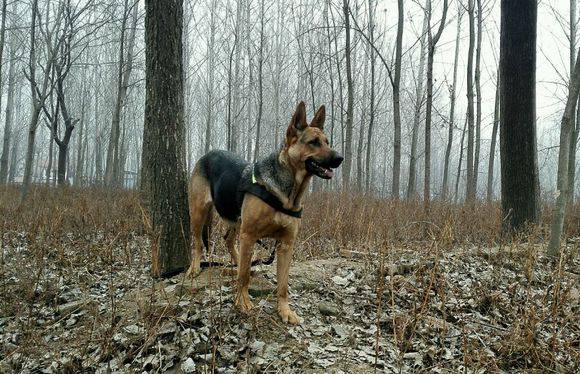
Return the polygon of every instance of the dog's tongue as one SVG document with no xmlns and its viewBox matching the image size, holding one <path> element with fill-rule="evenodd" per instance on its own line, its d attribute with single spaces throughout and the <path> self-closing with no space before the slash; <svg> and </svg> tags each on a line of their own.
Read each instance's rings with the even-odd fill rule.
<svg viewBox="0 0 580 374">
<path fill-rule="evenodd" d="M 325 172 L 325 174 L 328 178 L 332 178 L 334 175 L 334 171 L 331 169 L 325 169 L 324 174 Z"/>
</svg>

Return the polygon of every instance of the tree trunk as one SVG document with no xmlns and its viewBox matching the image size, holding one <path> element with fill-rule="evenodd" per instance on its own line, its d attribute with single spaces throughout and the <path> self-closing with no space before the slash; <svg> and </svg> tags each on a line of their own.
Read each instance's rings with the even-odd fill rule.
<svg viewBox="0 0 580 374">
<path fill-rule="evenodd" d="M 12 134 L 12 129 L 14 114 L 14 95 L 16 79 L 16 71 L 15 66 L 17 62 L 16 57 L 16 36 L 12 33 L 10 37 L 9 67 L 8 74 L 7 100 L 5 112 L 5 122 L 2 153 L 0 157 L 0 185 L 5 184 L 9 173 L 8 171 L 9 161 L 9 153 Z"/>
<path fill-rule="evenodd" d="M 348 0 L 343 0 L 343 8 L 345 27 L 345 57 L 347 80 L 347 104 L 345 130 L 344 162 L 342 167 L 343 177 L 343 188 L 347 190 L 350 186 L 350 179 L 352 159 L 352 137 L 353 115 L 353 98 L 354 92 L 351 63 L 351 51 L 350 28 L 350 14 Z"/>
<path fill-rule="evenodd" d="M 401 158 L 401 127 L 400 104 L 400 91 L 402 48 L 402 44 L 404 25 L 404 9 L 403 0 L 398 0 L 398 12 L 397 35 L 396 40 L 395 61 L 394 78 L 392 83 L 393 93 L 393 118 L 394 124 L 393 165 L 392 198 L 399 199 L 400 195 L 400 180 Z"/>
<path fill-rule="evenodd" d="M 481 0 L 476 0 L 477 6 L 477 34 L 475 68 L 475 77 L 474 77 L 476 93 L 476 109 L 475 132 L 475 149 L 473 169 L 473 189 L 474 197 L 477 198 L 477 191 L 479 171 L 481 140 L 481 102 L 482 104 L 481 94 L 480 70 L 481 60 L 482 24 L 482 11 Z"/>
<path fill-rule="evenodd" d="M 437 43 L 443 31 L 445 24 L 448 5 L 448 0 L 444 0 L 442 18 L 440 22 L 438 30 L 435 35 L 432 35 L 431 28 L 431 9 L 429 9 L 428 24 L 428 46 L 427 79 L 426 89 L 427 89 L 426 115 L 425 128 L 425 162 L 424 185 L 424 210 L 428 215 L 430 211 L 430 201 L 431 197 L 430 186 L 431 167 L 430 163 L 431 157 L 431 133 L 432 117 L 433 95 L 433 65 L 435 52 Z"/>
<path fill-rule="evenodd" d="M 151 215 L 152 239 L 152 272 L 154 276 L 170 276 L 184 270 L 189 264 L 189 216 L 187 194 L 187 178 L 185 170 L 185 155 L 183 109 L 183 71 L 182 48 L 183 0 L 168 0 L 161 2 L 154 0 L 146 0 L 145 34 L 146 50 L 146 98 L 144 131 L 143 135 L 142 190 Z"/>
<path fill-rule="evenodd" d="M 494 169 L 495 157 L 497 138 L 498 129 L 500 120 L 499 118 L 500 114 L 500 94 L 499 81 L 500 83 L 499 70 L 497 80 L 495 97 L 494 110 L 493 123 L 492 136 L 490 150 L 488 169 L 487 190 L 487 201 L 491 202 L 493 198 L 493 191 Z"/>
<path fill-rule="evenodd" d="M 428 12 L 430 12 L 430 0 L 426 0 L 425 8 L 426 8 L 423 22 L 422 33 L 420 40 L 421 47 L 420 47 L 419 70 L 417 78 L 418 81 L 415 93 L 415 103 L 410 154 L 409 167 L 409 175 L 407 189 L 407 200 L 412 199 L 416 197 L 416 178 L 418 138 L 421 116 L 421 110 L 424 98 L 424 72 L 426 51 L 427 45 L 426 40 L 428 25 Z"/>
<path fill-rule="evenodd" d="M 459 52 L 459 47 L 461 32 L 461 26 L 462 12 L 461 5 L 458 6 L 457 28 L 455 44 L 455 48 L 453 74 L 453 78 L 452 85 L 450 89 L 450 107 L 449 122 L 448 137 L 444 160 L 444 166 L 442 188 L 442 200 L 447 200 L 449 193 L 448 183 L 449 175 L 449 168 L 450 158 L 453 142 L 453 137 L 455 122 L 456 87 L 457 83 L 458 62 Z"/>
<path fill-rule="evenodd" d="M 535 79 L 536 57 L 537 1 L 533 0 L 519 1 L 501 0 L 500 70 L 500 114 L 500 140 L 502 204 L 503 232 L 518 231 L 531 223 L 537 223 L 539 219 L 539 186 L 536 141 Z"/>
<path fill-rule="evenodd" d="M 561 122 L 558 165 L 558 185 L 560 186 L 557 197 L 557 201 L 554 210 L 550 239 L 547 251 L 548 255 L 553 258 L 557 258 L 560 253 L 560 244 L 563 227 L 565 211 L 569 193 L 568 174 L 570 147 L 570 138 L 572 131 L 572 119 L 574 116 L 575 106 L 577 102 L 580 89 L 580 52 L 579 52 L 574 69 L 571 73 L 569 88 L 569 95 L 567 100 L 565 110 Z"/>
<path fill-rule="evenodd" d="M 211 148 L 211 133 L 213 122 L 213 112 L 215 69 L 215 45 L 216 23 L 216 6 L 217 0 L 212 0 L 210 12 L 210 36 L 207 48 L 207 52 L 208 56 L 207 60 L 208 88 L 207 111 L 206 119 L 205 138 L 205 153 L 207 154 Z"/>
<path fill-rule="evenodd" d="M 375 67 L 376 55 L 373 47 L 374 41 L 374 35 L 375 21 L 374 19 L 376 4 L 375 0 L 369 0 L 368 6 L 369 16 L 369 43 L 371 44 L 370 53 L 370 68 L 371 72 L 370 83 L 370 105 L 369 122 L 367 134 L 366 157 L 366 165 L 365 167 L 366 175 L 365 182 L 366 180 L 365 191 L 370 192 L 372 184 L 371 157 L 371 151 L 375 112 Z"/>
<path fill-rule="evenodd" d="M 475 37 L 474 2 L 476 0 L 468 0 L 469 32 L 469 44 L 467 70 L 467 98 L 468 102 L 467 115 L 468 124 L 467 145 L 467 160 L 466 173 L 467 177 L 466 186 L 466 201 L 474 201 L 475 197 L 474 154 L 474 103 L 473 74 L 474 52 Z"/>
<path fill-rule="evenodd" d="M 457 172 L 455 183 L 455 188 L 454 201 L 456 204 L 459 198 L 459 184 L 461 173 L 461 167 L 463 159 L 464 147 L 464 143 L 467 125 L 467 118 L 466 116 L 464 123 L 460 144 L 460 151 L 458 163 Z"/>
<path fill-rule="evenodd" d="M 260 7 L 260 44 L 259 48 L 258 71 L 258 111 L 256 125 L 256 133 L 254 149 L 254 160 L 258 160 L 260 156 L 260 147 L 261 127 L 263 111 L 263 60 L 264 38 L 264 30 L 265 16 L 264 1 L 266 0 L 261 0 Z"/>
<path fill-rule="evenodd" d="M 119 68 L 117 74 L 117 94 L 113 113 L 110 136 L 107 152 L 107 159 L 105 173 L 105 183 L 109 186 L 117 186 L 122 172 L 120 169 L 120 149 L 119 145 L 121 116 L 126 96 L 133 65 L 133 54 L 138 16 L 138 2 L 133 4 L 133 9 L 131 29 L 128 41 L 127 55 L 125 60 L 125 32 L 129 9 L 128 0 L 125 0 L 122 20 L 119 53 Z"/>
<path fill-rule="evenodd" d="M 580 105 L 576 101 L 576 116 L 572 115 L 571 120 L 570 152 L 569 157 L 568 171 L 569 195 L 568 193 L 569 199 L 568 204 L 570 205 L 574 204 L 575 192 L 576 156 L 577 143 L 580 131 Z M 570 19 L 569 17 L 570 31 L 569 36 L 570 50 L 569 54 L 570 60 L 570 69 L 571 75 L 574 68 L 575 62 L 574 58 L 576 51 L 576 25 L 578 21 L 576 16 L 577 12 L 577 0 L 570 0 Z"/>
<path fill-rule="evenodd" d="M 30 119 L 28 129 L 27 147 L 25 159 L 25 166 L 22 186 L 21 189 L 21 201 L 24 201 L 27 197 L 31 181 L 34 156 L 34 151 L 35 139 L 41 107 L 41 106 L 37 101 L 37 95 L 35 82 L 36 60 L 36 50 L 35 46 L 36 40 L 36 21 L 38 9 L 38 0 L 33 0 L 31 12 L 30 54 L 29 59 L 30 86 L 33 103 L 32 103 Z"/>
</svg>

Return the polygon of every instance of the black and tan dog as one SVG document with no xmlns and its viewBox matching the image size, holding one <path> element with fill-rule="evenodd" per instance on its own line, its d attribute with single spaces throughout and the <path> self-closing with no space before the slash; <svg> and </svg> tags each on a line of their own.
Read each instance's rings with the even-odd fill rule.
<svg viewBox="0 0 580 374">
<path fill-rule="evenodd" d="M 280 244 L 277 249 L 277 282 L 278 312 L 284 322 L 299 324 L 299 317 L 289 306 L 288 295 L 288 275 L 295 241 L 301 221 L 302 198 L 313 175 L 326 179 L 333 178 L 333 169 L 341 164 L 343 157 L 330 148 L 328 140 L 323 131 L 325 108 L 321 106 L 309 126 L 306 121 L 305 103 L 299 102 L 288 127 L 283 149 L 251 165 L 230 152 L 222 151 L 211 151 L 197 162 L 189 186 L 189 206 L 191 218 L 192 248 L 192 261 L 188 273 L 191 277 L 200 271 L 203 244 L 207 245 L 213 207 L 230 226 L 226 238 L 226 245 L 230 252 L 232 263 L 238 265 L 238 282 L 235 303 L 244 313 L 253 308 L 248 293 L 253 246 L 260 239 L 266 237 L 275 238 Z M 235 247 L 235 237 L 239 231 L 240 256 Z"/>
</svg>

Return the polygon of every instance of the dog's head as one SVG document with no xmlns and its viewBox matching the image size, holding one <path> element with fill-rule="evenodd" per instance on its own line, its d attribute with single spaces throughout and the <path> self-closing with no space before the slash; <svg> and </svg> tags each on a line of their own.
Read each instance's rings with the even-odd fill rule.
<svg viewBox="0 0 580 374">
<path fill-rule="evenodd" d="M 286 152 L 289 160 L 294 167 L 305 170 L 308 174 L 317 176 L 324 179 L 329 179 L 333 177 L 334 173 L 333 169 L 337 168 L 343 162 L 343 157 L 337 152 L 330 147 L 328 139 L 323 130 L 325 118 L 325 107 L 321 106 L 316 113 L 310 124 L 306 123 L 306 111 L 304 102 L 300 102 L 297 106 L 289 125 L 286 133 L 285 146 L 283 152 Z"/>
</svg>

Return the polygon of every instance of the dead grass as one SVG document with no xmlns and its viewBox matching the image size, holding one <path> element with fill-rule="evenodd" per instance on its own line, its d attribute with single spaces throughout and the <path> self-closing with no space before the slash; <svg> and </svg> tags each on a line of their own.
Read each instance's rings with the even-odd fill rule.
<svg viewBox="0 0 580 374">
<path fill-rule="evenodd" d="M 18 189 L 10 187 L 0 189 L 0 294 L 0 316 L 17 317 L 21 322 L 17 349 L 2 347 L 0 356 L 31 353 L 36 349 L 55 350 L 59 343 L 42 340 L 40 331 L 46 328 L 35 323 L 40 318 L 39 305 L 54 308 L 63 303 L 67 289 L 62 284 L 77 283 L 82 292 L 89 292 L 98 278 L 109 294 L 108 309 L 104 314 L 96 306 L 89 308 L 86 337 L 76 342 L 85 355 L 89 341 L 102 341 L 100 360 L 112 357 L 115 347 L 112 341 L 122 317 L 115 309 L 123 294 L 118 289 L 131 289 L 136 281 L 127 270 L 148 261 L 147 245 L 135 246 L 136 238 L 143 242 L 144 222 L 138 196 L 134 191 L 119 190 L 35 187 L 24 204 L 20 204 Z M 510 266 L 527 280 L 528 287 L 534 284 L 539 257 L 536 245 L 546 239 L 551 207 L 543 206 L 542 224 L 527 236 L 506 243 L 498 235 L 502 213 L 498 203 L 465 205 L 434 201 L 429 217 L 425 216 L 420 201 L 408 202 L 389 200 L 357 194 L 323 192 L 308 196 L 296 253 L 297 261 L 335 257 L 343 250 L 358 252 L 375 263 L 377 295 L 385 295 L 371 301 L 381 310 L 394 309 L 395 295 L 405 284 L 400 277 L 391 277 L 386 283 L 383 276 L 389 272 L 377 258 L 396 262 L 391 249 L 419 251 L 436 263 L 439 253 L 456 248 L 477 249 L 492 264 Z M 546 283 L 545 303 L 551 305 L 550 314 L 533 302 L 530 288 L 517 289 L 511 294 L 495 289 L 493 282 L 479 282 L 473 288 L 479 313 L 485 314 L 498 309 L 514 323 L 501 334 L 505 338 L 492 347 L 483 347 L 498 353 L 494 361 L 482 354 L 482 345 L 465 337 L 464 360 L 467 367 L 520 368 L 560 368 L 556 365 L 558 352 L 564 350 L 578 351 L 578 339 L 565 346 L 555 338 L 550 345 L 537 338 L 537 325 L 551 320 L 554 337 L 570 320 L 568 311 L 578 309 L 571 306 L 570 287 L 560 287 L 563 269 L 562 263 L 554 271 L 551 283 Z M 423 267 L 412 270 L 413 275 L 422 282 L 416 305 L 404 314 L 391 314 L 389 322 L 377 317 L 376 325 L 395 340 L 402 358 L 416 335 L 418 326 L 427 322 L 427 311 L 448 283 L 439 267 Z M 576 203 L 568 212 L 565 228 L 566 238 L 580 238 L 580 204 Z M 145 304 L 143 314 L 144 325 L 157 329 L 160 317 Z M 153 334 L 135 339 L 131 355 L 151 344 Z M 223 227 L 214 231 L 214 241 L 222 244 Z M 13 257 L 10 262 L 4 258 L 7 248 Z M 220 244 L 215 246 L 218 254 L 226 252 Z M 143 287 L 153 284 L 149 280 Z"/>
</svg>

